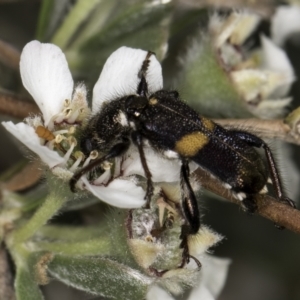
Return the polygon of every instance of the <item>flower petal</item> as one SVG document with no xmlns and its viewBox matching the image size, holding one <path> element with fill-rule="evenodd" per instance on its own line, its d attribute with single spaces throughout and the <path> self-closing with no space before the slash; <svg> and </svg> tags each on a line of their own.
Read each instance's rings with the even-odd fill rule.
<svg viewBox="0 0 300 300">
<path fill-rule="evenodd" d="M 157 285 L 154 285 L 149 288 L 146 298 L 146 300 L 158 300 L 156 299 L 163 300 L 173 300 L 175 299 L 163 289 Z"/>
<path fill-rule="evenodd" d="M 192 291 L 188 299 L 189 300 L 214 300 L 216 299 L 211 293 L 207 287 L 201 281 L 201 284 L 192 290 Z"/>
<path fill-rule="evenodd" d="M 196 256 L 202 265 L 200 272 L 201 272 L 200 285 L 195 287 L 192 292 L 190 298 L 187 300 L 202 299 L 214 299 L 218 297 L 222 290 L 225 284 L 228 272 L 228 270 L 231 260 L 229 259 L 220 258 L 205 254 Z M 193 269 L 198 268 L 194 260 L 191 260 L 187 267 L 189 269 Z M 208 298 L 201 298 L 202 293 L 207 295 Z"/>
<path fill-rule="evenodd" d="M 144 195 L 145 197 L 145 192 L 142 188 L 138 186 L 133 182 L 129 180 L 119 179 L 115 179 L 107 186 L 98 186 L 90 184 L 86 178 L 82 176 L 82 181 L 83 181 L 87 190 L 88 190 L 94 195 L 104 202 L 108 203 L 110 205 L 115 206 L 121 208 L 136 208 L 140 207 L 145 204 Z"/>
<path fill-rule="evenodd" d="M 47 164 L 51 168 L 60 164 L 64 162 L 64 159 L 56 152 L 51 150 L 47 147 L 40 144 L 40 140 L 32 127 L 22 122 L 15 124 L 10 121 L 8 122 L 2 122 L 2 124 L 6 129 L 31 150 L 39 156 L 43 162 Z"/>
<path fill-rule="evenodd" d="M 238 12 L 234 12 L 227 17 L 223 17 L 216 13 L 211 16 L 209 22 L 209 28 L 211 33 L 215 35 L 215 45 L 219 48 L 228 41 L 234 45 L 239 45 L 243 43 L 250 34 L 257 26 L 261 18 L 258 14 L 250 13 L 246 11 L 242 11 Z"/>
<path fill-rule="evenodd" d="M 93 112 L 98 110 L 103 102 L 112 100 L 121 97 L 137 93 L 137 88 L 140 81 L 138 74 L 147 55 L 147 51 L 125 47 L 121 47 L 110 55 L 105 64 L 93 91 L 93 106 L 92 108 Z M 146 74 L 146 78 L 148 85 L 148 90 L 150 94 L 158 90 L 162 89 L 163 85 L 162 72 L 160 64 L 154 54 L 149 57 L 150 62 Z"/>
<path fill-rule="evenodd" d="M 205 255 L 205 260 L 202 260 L 203 274 L 202 280 L 203 284 L 207 287 L 213 296 L 217 298 L 222 290 L 225 284 L 228 272 L 229 264 L 230 266 L 231 260 L 227 259 L 215 257 L 209 255 Z"/>
<path fill-rule="evenodd" d="M 64 54 L 58 47 L 52 44 L 43 44 L 37 41 L 32 41 L 25 46 L 21 55 L 20 66 L 20 70 L 23 83 L 24 86 L 32 96 L 42 112 L 46 126 L 47 126 L 52 116 L 60 112 L 63 106 L 64 99 L 71 99 L 73 88 L 73 80 Z"/>
<path fill-rule="evenodd" d="M 265 119 L 271 119 L 283 117 L 283 116 L 286 112 L 287 108 L 291 102 L 293 98 L 283 98 L 279 99 L 269 99 L 261 101 L 258 105 L 254 106 L 249 106 L 250 111 L 255 115 Z"/>
<path fill-rule="evenodd" d="M 180 170 L 181 164 L 179 160 L 175 159 L 171 160 L 163 157 L 150 148 L 144 148 L 147 163 L 151 173 L 153 182 L 170 182 L 179 181 L 180 177 Z M 124 176 L 135 175 L 139 175 L 145 177 L 145 173 L 141 163 L 138 151 L 135 149 L 133 149 L 127 153 L 129 153 L 125 158 L 122 165 L 123 173 Z"/>
<path fill-rule="evenodd" d="M 289 6 L 281 6 L 277 7 L 276 11 L 272 19 L 271 26 L 271 32 L 272 38 L 276 44 L 280 46 L 284 44 L 286 38 L 293 33 L 300 31 L 300 7 L 296 5 Z"/>
<path fill-rule="evenodd" d="M 291 63 L 286 53 L 280 48 L 273 43 L 270 39 L 265 36 L 261 36 L 262 48 L 262 68 L 272 71 L 277 72 L 281 74 L 283 78 L 279 89 L 277 88 L 276 96 L 279 97 L 285 96 L 288 92 L 292 83 L 295 79 L 294 71 Z"/>
<path fill-rule="evenodd" d="M 247 102 L 248 102 L 258 99 L 265 99 L 278 94 L 279 89 L 282 87 L 282 83 L 286 82 L 286 78 L 285 73 L 266 70 L 252 69 L 244 69 L 231 72 L 231 77 L 235 84 L 238 90 Z"/>
</svg>

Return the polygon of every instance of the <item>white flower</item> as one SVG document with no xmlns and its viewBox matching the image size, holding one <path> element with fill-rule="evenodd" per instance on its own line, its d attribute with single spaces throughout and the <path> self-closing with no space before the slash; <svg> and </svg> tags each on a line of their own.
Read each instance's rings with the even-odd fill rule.
<svg viewBox="0 0 300 300">
<path fill-rule="evenodd" d="M 253 31 L 260 21 L 260 17 L 253 13 L 242 11 L 244 12 L 234 12 L 227 17 L 221 17 L 215 14 L 211 18 L 209 28 L 213 35 L 214 39 L 214 45 L 217 49 L 225 69 L 228 73 L 235 85 L 237 90 L 246 102 L 248 104 L 248 108 L 253 114 L 263 118 L 272 118 L 280 116 L 284 112 L 284 108 L 290 103 L 291 99 L 287 95 L 295 78 L 294 71 L 290 62 L 285 52 L 280 48 L 270 39 L 262 35 L 261 38 L 261 49 L 253 51 L 246 50 L 243 44 Z"/>
<path fill-rule="evenodd" d="M 107 60 L 103 68 L 99 78 L 93 90 L 93 113 L 97 113 L 103 103 L 112 100 L 128 95 L 136 94 L 137 87 L 140 81 L 139 75 L 138 74 L 145 59 L 147 52 L 143 50 L 125 47 L 121 47 L 111 54 Z M 147 78 L 148 90 L 150 94 L 163 88 L 163 82 L 161 65 L 153 54 L 149 59 L 150 63 L 147 72 Z"/>
<path fill-rule="evenodd" d="M 189 294 L 188 298 L 185 300 L 213 300 L 217 299 L 223 288 L 226 280 L 230 263 L 230 259 L 225 259 L 213 257 L 209 255 L 205 255 L 201 261 L 202 264 L 200 280 L 199 281 Z M 164 289 L 157 285 L 152 285 L 147 294 L 147 300 L 174 300 L 175 298 Z"/>
<path fill-rule="evenodd" d="M 2 122 L 3 126 L 18 139 L 41 158 L 42 162 L 48 166 L 54 174 L 67 182 L 79 168 L 87 164 L 96 157 L 94 152 L 83 162 L 83 154 L 74 150 L 78 142 L 73 135 L 76 128 L 82 126 L 88 119 L 90 112 L 87 102 L 87 92 L 84 84 L 80 84 L 74 87 L 73 80 L 65 56 L 59 48 L 52 44 L 43 44 L 37 41 L 32 41 L 25 46 L 21 55 L 20 70 L 23 83 L 25 87 L 35 100 L 42 113 L 42 117 L 38 116 L 30 117 L 23 122 L 16 124 L 9 122 Z M 122 160 L 122 166 L 120 157 L 116 159 L 115 173 L 111 174 L 109 166 L 104 173 L 93 182 L 89 182 L 84 175 L 78 182 L 79 188 L 88 190 L 102 200 L 114 206 L 125 208 L 132 208 L 141 207 L 144 203 L 145 191 L 139 186 L 132 175 L 138 174 L 144 177 L 144 172 L 136 149 L 131 147 Z M 142 50 L 121 47 L 109 57 L 95 86 L 93 93 L 93 114 L 97 113 L 103 103 L 125 95 L 135 94 L 139 79 L 138 73 L 147 52 Z M 150 162 L 149 167 L 153 175 L 153 181 L 179 181 L 179 163 L 165 159 L 159 157 L 153 150 L 149 149 L 146 153 L 146 159 Z M 162 78 L 161 67 L 154 55 L 152 55 L 146 76 L 150 92 L 154 92 L 162 88 Z M 113 179 L 108 185 L 104 186 L 113 175 Z M 124 175 L 120 177 L 121 167 Z"/>
<path fill-rule="evenodd" d="M 282 46 L 287 38 L 294 33 L 300 32 L 300 8 L 299 4 L 287 6 L 281 6 L 277 7 L 274 15 L 271 21 L 271 33 L 273 40 L 277 45 Z"/>
<path fill-rule="evenodd" d="M 228 17 L 222 17 L 216 13 L 212 15 L 209 21 L 209 31 L 211 35 L 212 33 L 214 46 L 219 50 L 219 54 L 223 62 L 226 66 L 231 68 L 236 66 L 238 64 L 243 60 L 243 55 L 240 51 L 236 51 L 235 47 L 244 43 L 245 41 L 251 33 L 257 26 L 259 24 L 260 18 L 258 15 L 245 11 L 236 12 L 231 13 Z"/>
</svg>

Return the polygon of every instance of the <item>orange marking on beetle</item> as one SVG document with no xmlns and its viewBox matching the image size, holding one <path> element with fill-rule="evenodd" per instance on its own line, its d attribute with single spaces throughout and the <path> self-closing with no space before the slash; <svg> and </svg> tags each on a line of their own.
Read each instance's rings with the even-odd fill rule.
<svg viewBox="0 0 300 300">
<path fill-rule="evenodd" d="M 194 157 L 198 152 L 201 149 L 209 142 L 209 137 L 203 133 L 199 131 L 184 135 L 177 143 L 176 141 L 175 150 L 176 152 L 185 157 Z"/>
<path fill-rule="evenodd" d="M 201 117 L 201 121 L 203 125 L 208 131 L 212 132 L 214 129 L 216 125 L 213 121 L 204 117 Z"/>
<path fill-rule="evenodd" d="M 156 105 L 158 102 L 159 101 L 155 98 L 150 98 L 149 103 L 151 105 Z"/>
</svg>

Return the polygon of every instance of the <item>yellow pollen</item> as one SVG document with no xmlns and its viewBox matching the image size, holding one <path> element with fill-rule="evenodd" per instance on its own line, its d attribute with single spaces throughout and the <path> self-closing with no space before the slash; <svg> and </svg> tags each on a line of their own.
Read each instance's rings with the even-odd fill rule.
<svg viewBox="0 0 300 300">
<path fill-rule="evenodd" d="M 64 138 L 65 140 L 65 137 L 63 135 L 59 134 L 57 136 L 56 134 L 55 141 L 57 144 L 61 143 Z"/>
<path fill-rule="evenodd" d="M 77 145 L 77 141 L 76 138 L 73 137 L 73 136 L 69 136 L 71 137 L 68 137 L 68 142 L 71 144 L 69 145 L 74 144 L 75 147 Z"/>
<path fill-rule="evenodd" d="M 64 102 L 64 106 L 67 107 L 71 104 L 71 100 L 69 99 L 65 99 Z"/>
<path fill-rule="evenodd" d="M 98 156 L 98 152 L 96 150 L 92 150 L 94 151 L 91 151 L 89 157 L 92 159 L 96 159 Z"/>
<path fill-rule="evenodd" d="M 74 134 L 76 130 L 75 126 L 71 126 L 68 131 L 68 134 L 72 135 L 73 134 Z"/>
<path fill-rule="evenodd" d="M 42 126 L 37 126 L 37 127 L 35 131 L 37 135 L 41 138 L 46 139 L 44 140 L 50 141 L 54 139 L 55 139 L 55 135 L 49 130 L 46 128 Z"/>
</svg>

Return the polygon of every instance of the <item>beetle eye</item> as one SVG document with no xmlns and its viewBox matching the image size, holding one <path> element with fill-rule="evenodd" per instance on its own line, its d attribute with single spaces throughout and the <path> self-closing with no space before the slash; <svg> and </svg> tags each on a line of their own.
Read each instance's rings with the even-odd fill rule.
<svg viewBox="0 0 300 300">
<path fill-rule="evenodd" d="M 135 100 L 136 97 L 134 96 L 128 96 L 126 100 L 125 105 L 126 112 L 128 115 L 132 115 L 136 109 Z"/>
<path fill-rule="evenodd" d="M 130 107 L 134 101 L 136 97 L 137 96 L 132 95 L 130 97 L 129 95 L 126 99 L 125 104 L 126 107 Z"/>
</svg>

